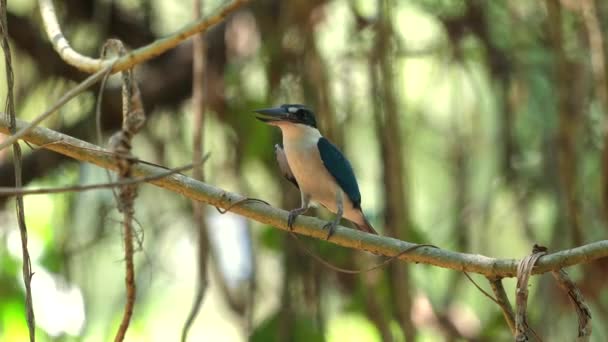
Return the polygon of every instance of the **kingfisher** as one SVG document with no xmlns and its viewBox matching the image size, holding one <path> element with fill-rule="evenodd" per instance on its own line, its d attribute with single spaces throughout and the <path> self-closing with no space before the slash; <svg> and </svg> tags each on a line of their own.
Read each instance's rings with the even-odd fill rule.
<svg viewBox="0 0 608 342">
<path fill-rule="evenodd" d="M 301 195 L 301 207 L 289 211 L 288 222 L 288 227 L 292 228 L 297 217 L 307 211 L 311 200 L 321 204 L 330 211 L 336 214 L 335 219 L 324 226 L 328 231 L 327 240 L 333 234 L 342 217 L 354 223 L 359 230 L 374 234 L 378 234 L 365 216 L 361 208 L 361 196 L 356 178 L 350 163 L 338 148 L 320 133 L 317 127 L 314 111 L 304 105 L 298 104 L 284 104 L 278 107 L 256 110 L 258 120 L 281 129 L 283 140 L 283 147 L 275 144 L 275 155 L 281 172 L 285 178 L 299 188 Z"/>
</svg>

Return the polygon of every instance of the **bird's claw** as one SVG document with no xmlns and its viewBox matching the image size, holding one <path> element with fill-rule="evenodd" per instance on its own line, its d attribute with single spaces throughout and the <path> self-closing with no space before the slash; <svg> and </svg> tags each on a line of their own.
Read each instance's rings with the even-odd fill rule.
<svg viewBox="0 0 608 342">
<path fill-rule="evenodd" d="M 293 230 L 293 224 L 294 224 L 296 219 L 301 213 L 305 211 L 305 209 L 299 208 L 295 209 L 294 209 L 289 212 L 287 223 L 289 229 Z"/>
<path fill-rule="evenodd" d="M 326 236 L 326 240 L 330 240 L 328 239 L 333 235 L 338 224 L 338 222 L 333 221 L 326 224 L 325 224 L 323 228 L 328 230 L 328 235 Z"/>
<path fill-rule="evenodd" d="M 297 214 L 294 214 L 293 211 L 290 211 L 288 217 L 287 224 L 289 229 L 293 229 L 293 225 L 297 216 Z"/>
</svg>

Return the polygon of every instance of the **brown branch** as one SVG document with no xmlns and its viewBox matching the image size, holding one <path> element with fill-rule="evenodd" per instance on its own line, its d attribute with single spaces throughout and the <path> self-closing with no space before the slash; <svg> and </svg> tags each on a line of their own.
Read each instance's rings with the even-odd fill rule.
<svg viewBox="0 0 608 342">
<path fill-rule="evenodd" d="M 489 299 L 497 304 L 498 304 L 498 301 L 490 294 L 485 290 L 478 284 L 474 280 L 467 272 L 463 272 L 463 273 L 468 280 L 485 296 Z"/>
<path fill-rule="evenodd" d="M 493 277 L 488 277 L 490 284 L 496 298 L 495 298 L 497 303 L 500 307 L 503 313 L 503 315 L 513 335 L 515 335 L 515 322 L 514 313 L 512 307 L 502 283 L 502 278 Z"/>
<path fill-rule="evenodd" d="M 22 256 L 22 275 L 26 292 L 25 307 L 30 342 L 35 342 L 35 328 L 36 326 L 33 308 L 33 302 L 31 284 L 33 275 L 28 247 L 28 239 L 24 208 L 23 196 L 18 195 L 16 198 L 16 212 L 18 224 L 20 232 Z M 1 44 L 5 59 L 5 67 L 7 91 L 5 108 L 7 113 L 2 116 L 7 119 L 7 127 L 11 135 L 17 134 L 17 127 L 13 89 L 14 87 L 14 75 L 12 67 L 12 62 L 11 49 L 8 36 L 8 26 L 6 12 L 7 4 L 7 0 L 0 0 L 0 30 Z M 22 152 L 19 143 L 15 142 L 13 145 L 15 188 L 21 188 L 23 184 L 22 179 Z"/>
<path fill-rule="evenodd" d="M 516 302 L 515 329 L 515 341 L 528 341 L 530 332 L 531 333 L 535 334 L 533 330 L 528 326 L 526 310 L 527 310 L 528 289 L 528 280 L 532 274 L 532 270 L 537 261 L 544 255 L 546 254 L 546 248 L 535 245 L 533 249 L 532 254 L 522 259 L 518 266 L 517 271 Z"/>
<path fill-rule="evenodd" d="M 497 277 L 515 277 L 518 260 L 512 259 L 498 259 L 476 254 L 460 253 L 438 248 L 423 247 L 399 257 L 399 259 L 408 262 L 429 264 L 440 267 Z M 78 160 L 88 162 L 107 169 L 116 170 L 115 159 L 107 152 L 94 145 L 43 127 L 36 127 L 22 138 L 35 145 L 45 145 L 46 149 L 57 152 Z M 210 205 L 225 208 L 245 197 L 181 175 L 176 174 L 162 179 L 156 180 L 151 183 L 168 190 Z M 340 246 L 366 251 L 379 255 L 392 256 L 415 244 L 389 237 L 372 235 L 338 225 L 335 233 L 329 241 Z M 532 270 L 532 274 L 540 274 L 566 267 L 594 261 L 608 255 L 608 240 L 601 240 L 578 247 L 555 252 L 542 257 Z M 258 202 L 247 202 L 232 208 L 232 212 L 285 231 L 290 230 L 287 226 L 287 212 Z M 312 217 L 302 216 L 294 226 L 294 232 L 320 239 L 325 239 L 328 233 L 322 228 L 327 222 Z M 165 172 L 165 169 L 143 164 L 138 164 L 133 167 L 134 176 L 147 176 Z M 0 114 L 0 133 L 8 133 L 8 120 Z M 25 126 L 26 122 L 17 119 L 17 128 Z"/>
<path fill-rule="evenodd" d="M 198 33 L 205 32 L 211 27 L 223 21 L 226 17 L 240 8 L 248 2 L 248 0 L 236 0 L 225 7 L 218 13 L 208 18 L 199 20 L 188 25 L 167 37 L 159 39 L 152 43 L 143 47 L 136 49 L 117 59 L 115 64 L 112 69 L 113 73 L 129 69 L 136 65 L 155 57 L 175 47 L 183 41 Z M 85 72 L 92 73 L 104 68 L 108 64 L 115 61 L 111 60 L 94 59 L 83 55 L 75 51 L 64 36 L 58 23 L 54 7 L 52 0 L 39 0 L 39 4 L 43 21 L 47 34 L 55 49 L 66 62 Z"/>
<path fill-rule="evenodd" d="M 565 271 L 561 269 L 559 270 L 555 270 L 551 272 L 560 287 L 565 291 L 566 291 L 570 299 L 576 310 L 578 318 L 578 335 L 577 342 L 589 341 L 592 331 L 592 326 L 591 322 L 592 318 L 590 309 L 587 305 L 581 292 Z"/>
<path fill-rule="evenodd" d="M 122 130 L 114 134 L 110 139 L 110 147 L 117 155 L 115 163 L 119 174 L 119 180 L 129 180 L 133 175 L 134 160 L 131 153 L 132 139 L 140 130 L 143 126 L 145 121 L 145 115 L 139 89 L 133 76 L 132 68 L 122 72 L 123 118 Z M 137 193 L 137 185 L 124 185 L 120 187 L 118 199 L 118 208 L 123 214 L 123 233 L 125 260 L 125 271 L 126 301 L 122 319 L 115 337 L 116 342 L 123 341 L 130 323 L 135 303 L 136 295 L 135 273 L 133 257 L 134 253 L 133 239 L 134 235 L 133 226 L 135 210 L 134 203 Z M 109 40 L 104 46 L 104 50 L 114 49 L 120 56 L 125 55 L 126 51 L 121 41 L 117 40 Z"/>
</svg>

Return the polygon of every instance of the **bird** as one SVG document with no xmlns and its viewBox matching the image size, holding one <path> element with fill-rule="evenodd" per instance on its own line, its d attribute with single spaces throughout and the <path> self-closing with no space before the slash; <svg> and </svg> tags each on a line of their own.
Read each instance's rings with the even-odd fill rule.
<svg viewBox="0 0 608 342">
<path fill-rule="evenodd" d="M 290 211 L 288 217 L 288 227 L 292 229 L 296 218 L 307 211 L 312 200 L 319 203 L 337 216 L 323 227 L 328 230 L 327 240 L 331 237 L 343 217 L 355 224 L 359 230 L 374 234 L 378 234 L 366 217 L 361 208 L 361 196 L 356 178 L 350 162 L 337 147 L 321 134 L 318 128 L 313 110 L 302 104 L 284 104 L 278 107 L 255 110 L 257 119 L 269 125 L 278 127 L 282 133 L 283 146 L 278 144 L 274 146 L 276 159 L 280 170 L 284 177 L 299 188 L 301 196 L 301 206 Z"/>
</svg>

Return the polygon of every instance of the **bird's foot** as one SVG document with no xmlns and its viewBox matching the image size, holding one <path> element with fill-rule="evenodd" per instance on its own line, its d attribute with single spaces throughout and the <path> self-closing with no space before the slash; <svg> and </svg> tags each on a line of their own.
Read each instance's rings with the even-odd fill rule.
<svg viewBox="0 0 608 342">
<path fill-rule="evenodd" d="M 323 228 L 328 230 L 328 234 L 326 238 L 326 240 L 330 240 L 329 239 L 334 233 L 336 228 L 339 223 L 339 221 L 335 220 L 337 221 L 332 221 L 326 224 L 325 224 Z"/>
<path fill-rule="evenodd" d="M 293 223 L 294 225 L 296 219 L 300 214 L 304 213 L 307 209 L 308 208 L 297 208 L 295 209 L 294 209 L 289 212 L 287 224 L 289 229 L 293 230 Z"/>
</svg>

